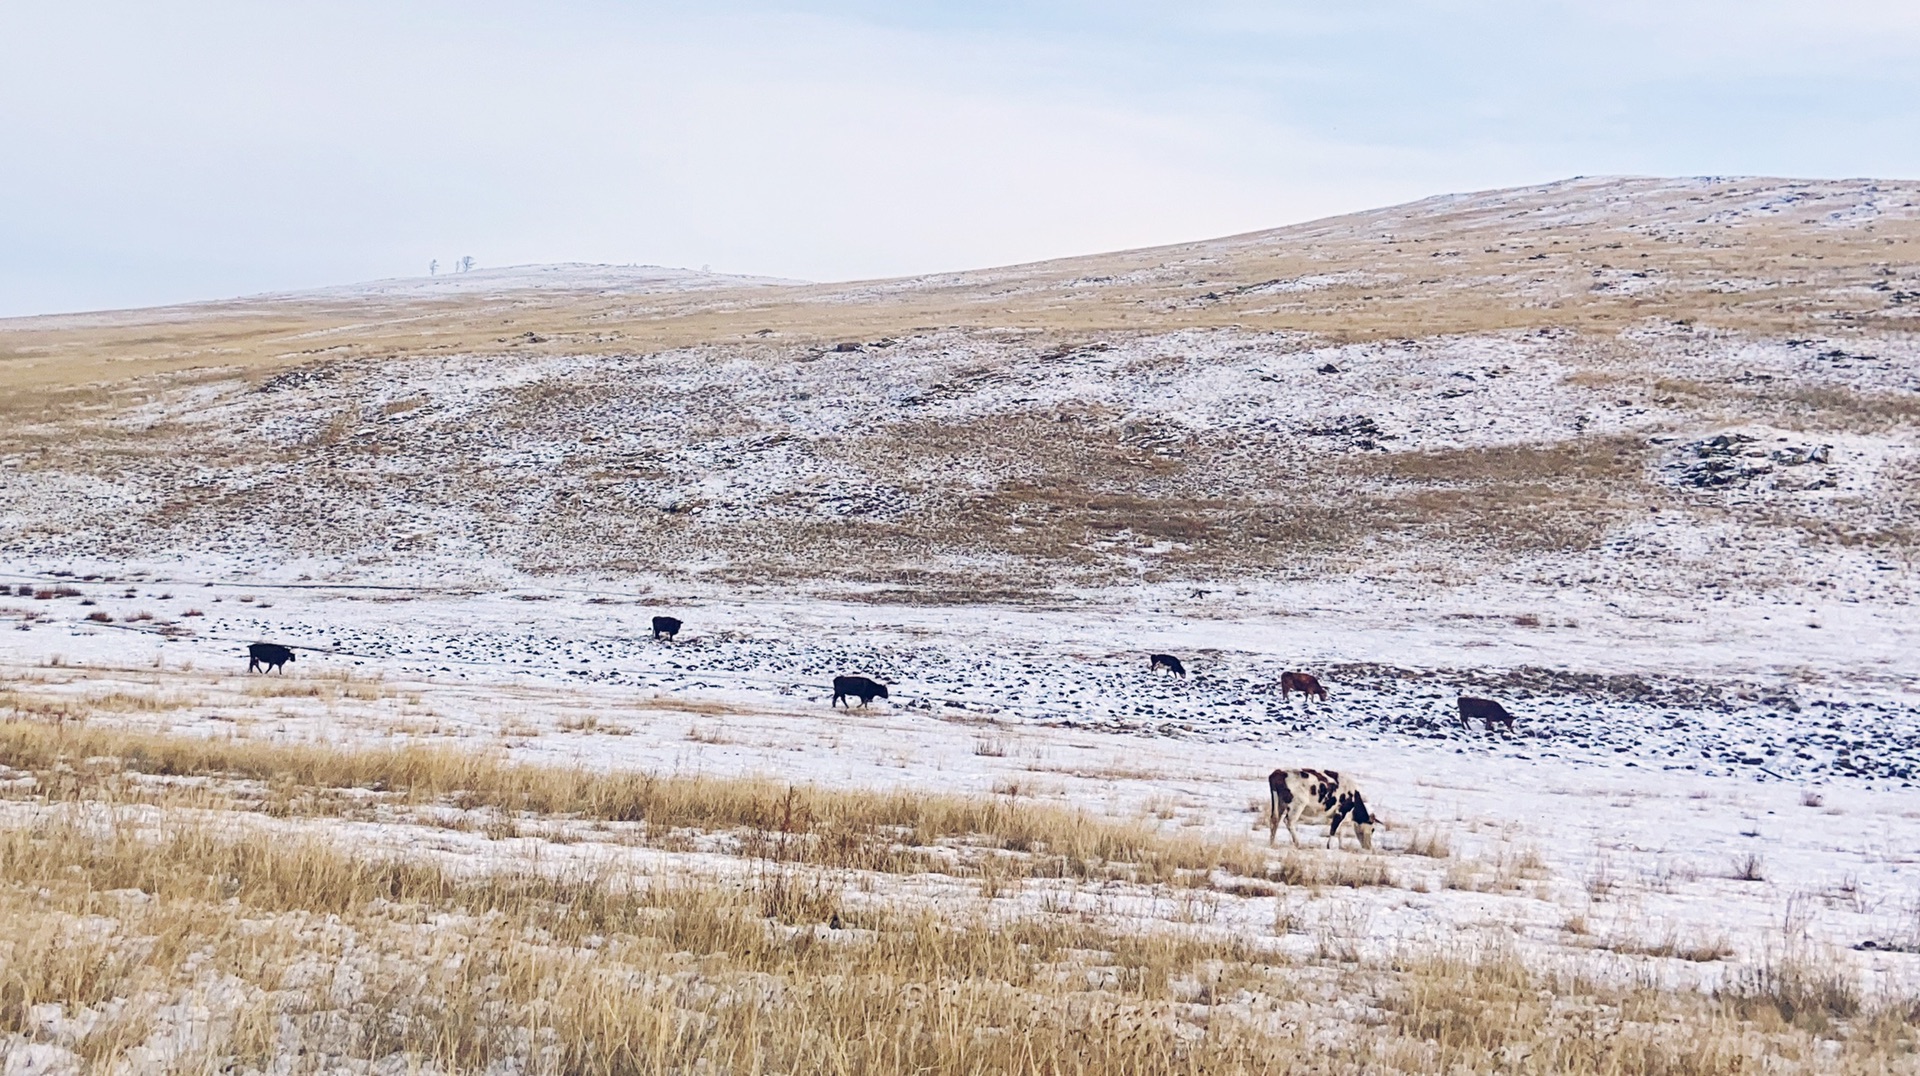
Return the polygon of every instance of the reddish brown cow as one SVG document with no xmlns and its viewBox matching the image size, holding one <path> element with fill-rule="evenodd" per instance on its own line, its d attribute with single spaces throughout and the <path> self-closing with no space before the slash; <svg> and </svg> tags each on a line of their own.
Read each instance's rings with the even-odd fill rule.
<svg viewBox="0 0 1920 1076">
<path fill-rule="evenodd" d="M 1284 701 L 1292 692 L 1297 691 L 1323 701 L 1327 700 L 1328 694 L 1315 676 L 1306 673 L 1284 672 L 1280 680 L 1280 685 Z"/>
</svg>

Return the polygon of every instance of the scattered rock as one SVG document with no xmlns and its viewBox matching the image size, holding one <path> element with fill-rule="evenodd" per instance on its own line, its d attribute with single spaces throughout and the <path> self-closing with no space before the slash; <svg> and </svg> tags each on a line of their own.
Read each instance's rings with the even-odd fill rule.
<svg viewBox="0 0 1920 1076">
<path fill-rule="evenodd" d="M 1385 433 L 1371 417 L 1360 415 L 1339 416 L 1329 424 L 1304 431 L 1307 436 L 1330 438 L 1343 440 L 1354 447 L 1371 450 L 1379 447 L 1378 441 L 1397 439 L 1393 435 Z"/>
</svg>

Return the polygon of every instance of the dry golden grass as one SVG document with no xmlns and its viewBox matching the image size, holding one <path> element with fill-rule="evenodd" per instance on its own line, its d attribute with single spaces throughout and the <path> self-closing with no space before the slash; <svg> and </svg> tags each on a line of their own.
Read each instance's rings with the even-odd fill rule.
<svg viewBox="0 0 1920 1076">
<path fill-rule="evenodd" d="M 326 670 L 318 673 L 289 676 L 282 673 L 247 679 L 241 691 L 251 698 L 311 698 L 326 701 L 345 699 L 372 701 L 396 694 L 378 679 L 358 676 L 339 670 Z"/>
<path fill-rule="evenodd" d="M 1333 560 L 1365 547 L 1376 556 L 1435 547 L 1525 553 L 1593 550 L 1611 528 L 1663 499 L 1648 478 L 1649 447 L 1639 438 L 1595 438 L 1552 444 L 1416 453 L 1399 452 L 1284 461 L 1196 445 L 1177 459 L 1159 458 L 1116 441 L 1112 428 L 1062 425 L 1034 415 L 995 416 L 990 437 L 969 425 L 901 421 L 860 441 L 860 463 L 879 474 L 960 473 L 976 477 L 965 486 L 913 488 L 916 508 L 896 519 L 847 525 L 766 521 L 650 531 L 634 540 L 650 544 L 715 543 L 728 549 L 729 566 L 716 575 L 758 584 L 770 578 L 831 578 L 896 587 L 888 594 L 932 601 L 1026 602 L 1063 584 L 1226 576 L 1244 572 L 1319 577 Z M 602 548 L 612 539 L 602 522 L 580 532 L 579 550 Z"/>
<path fill-rule="evenodd" d="M 163 1060 L 171 1071 L 315 1071 L 349 1061 L 401 1063 L 416 1070 L 569 1073 L 761 1072 L 1092 1073 L 1650 1072 L 1679 1076 L 1882 1072 L 1913 1049 L 1912 1017 L 1777 964 L 1717 998 L 1601 985 L 1530 969 L 1513 956 L 1404 955 L 1380 962 L 1287 960 L 1252 939 L 1108 926 L 1057 913 L 988 919 L 984 908 L 919 909 L 846 894 L 832 876 L 763 860 L 745 880 L 643 876 L 607 869 L 563 874 L 532 860 L 474 864 L 350 853 L 329 842 L 113 813 L 78 805 L 0 829 L 0 1033 L 63 1047 L 89 1068 Z M 1331 1003 L 1360 1000 L 1369 1015 L 1357 1020 Z M 205 1015 L 183 1027 L 181 1002 Z"/>
<path fill-rule="evenodd" d="M 744 849 L 785 861 L 893 872 L 978 869 L 979 857 L 948 863 L 941 849 L 991 850 L 1000 869 L 1024 877 L 1113 878 L 1207 886 L 1221 874 L 1330 885 L 1391 885 L 1384 867 L 1353 865 L 1343 858 L 1289 856 L 1276 863 L 1254 843 L 1163 832 L 1146 819 L 1104 820 L 1079 811 L 1009 798 L 830 789 L 762 779 L 648 774 L 512 764 L 487 751 L 414 745 L 370 749 L 177 735 L 77 723 L 16 720 L 0 723 L 0 764 L 45 776 L 38 786 L 11 794 L 73 800 L 98 797 L 109 786 L 120 799 L 143 795 L 127 774 L 169 778 L 215 777 L 263 782 L 274 794 L 255 804 L 280 813 L 346 812 L 367 807 L 366 797 L 326 795 L 347 788 L 378 792 L 386 802 L 644 825 L 640 839 L 671 844 L 682 831 L 737 833 Z"/>
<path fill-rule="evenodd" d="M 1893 1072 L 1915 1049 L 1912 1005 L 1865 997 L 1842 976 L 1805 959 L 1759 963 L 1716 996 L 1592 983 L 1505 954 L 1416 949 L 1366 957 L 1367 917 L 1335 915 L 1319 932 L 1318 957 L 1289 957 L 1257 934 L 1213 928 L 1224 900 L 1276 901 L 1275 930 L 1298 930 L 1294 898 L 1340 901 L 1340 886 L 1393 884 L 1385 857 L 1289 854 L 1276 865 L 1251 842 L 1223 843 L 1011 800 L 794 787 L 771 781 L 671 778 L 522 766 L 441 747 L 347 748 L 161 734 L 75 722 L 0 722 L 0 763 L 35 780 L 10 782 L 8 822 L 0 823 L 0 1035 L 68 1050 L 79 1068 L 162 1066 L 168 1071 L 322 1071 L 357 1060 L 437 1072 L 602 1073 L 868 1071 L 946 1073 L 1663 1073 L 1672 1076 Z M 390 803 L 465 806 L 523 845 L 491 856 L 429 852 L 414 838 L 354 843 L 301 812 L 348 788 Z M 729 867 L 638 872 L 627 859 L 539 852 L 581 821 L 636 822 L 686 843 L 725 835 Z M 872 866 L 943 870 L 939 858 L 878 860 L 861 843 L 882 833 L 896 851 L 970 841 L 989 853 L 963 896 L 892 895 Z M 1091 868 L 1090 898 L 1121 877 L 1165 895 L 1163 919 L 1142 921 L 1087 910 L 1077 871 L 1048 866 L 1077 857 Z M 1516 878 L 1545 868 L 1524 850 L 1495 865 Z M 265 784 L 272 822 L 233 789 Z M 1008 899 L 1046 876 L 1041 900 Z"/>
<path fill-rule="evenodd" d="M 1440 539 L 1472 547 L 1524 551 L 1567 551 L 1593 548 L 1611 526 L 1660 498 L 1646 478 L 1649 451 L 1643 440 L 1631 438 L 1592 439 L 1554 444 L 1396 454 L 1358 459 L 1350 466 L 1385 483 L 1388 495 L 1372 498 L 1367 506 L 1372 527 L 1386 536 Z"/>
</svg>

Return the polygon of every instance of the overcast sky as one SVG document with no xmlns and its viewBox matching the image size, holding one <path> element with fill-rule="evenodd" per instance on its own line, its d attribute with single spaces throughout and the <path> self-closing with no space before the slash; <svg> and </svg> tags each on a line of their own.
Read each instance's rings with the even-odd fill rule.
<svg viewBox="0 0 1920 1076">
<path fill-rule="evenodd" d="M 1228 234 L 1440 193 L 1608 173 L 1920 177 L 1920 3 L 1913 0 L 1581 0 L 1209 2 L 619 2 L 615 0 L 115 3 L 0 0 L 0 315 L 130 306 L 416 274 L 469 254 L 482 266 L 561 261 L 648 263 L 829 280 L 980 266 Z"/>
</svg>

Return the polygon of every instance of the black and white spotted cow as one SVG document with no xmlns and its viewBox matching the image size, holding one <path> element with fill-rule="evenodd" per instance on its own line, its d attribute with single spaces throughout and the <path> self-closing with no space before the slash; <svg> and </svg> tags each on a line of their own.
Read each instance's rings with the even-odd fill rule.
<svg viewBox="0 0 1920 1076">
<path fill-rule="evenodd" d="M 1335 772 L 1310 769 L 1276 769 L 1269 776 L 1272 813 L 1270 820 L 1269 846 L 1275 842 L 1278 828 L 1284 823 L 1296 847 L 1301 843 L 1294 825 L 1303 819 L 1310 822 L 1329 819 L 1328 848 L 1334 848 L 1342 822 L 1351 818 L 1354 832 L 1363 850 L 1372 850 L 1372 831 L 1377 822 L 1352 779 Z"/>
</svg>

